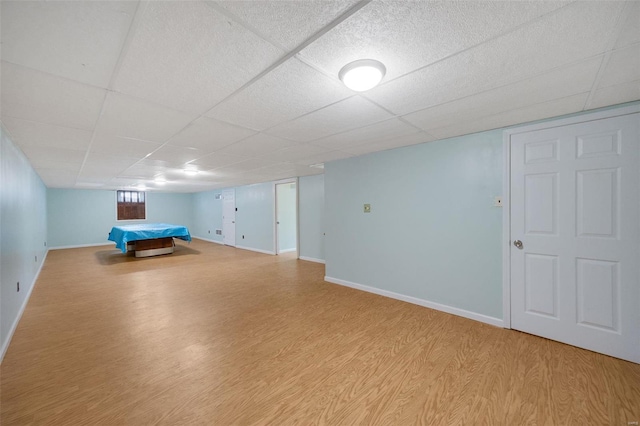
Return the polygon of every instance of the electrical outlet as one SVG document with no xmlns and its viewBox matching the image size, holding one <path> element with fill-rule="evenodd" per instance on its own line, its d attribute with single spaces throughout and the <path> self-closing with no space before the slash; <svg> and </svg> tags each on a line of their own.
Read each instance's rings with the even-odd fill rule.
<svg viewBox="0 0 640 426">
<path fill-rule="evenodd" d="M 208 230 L 208 234 L 210 234 L 210 230 Z"/>
<path fill-rule="evenodd" d="M 245 239 L 245 237 L 246 236 L 242 235 L 242 239 Z"/>
<path fill-rule="evenodd" d="M 495 197 L 494 198 L 494 206 L 498 207 L 502 207 L 503 205 L 502 201 L 502 197 L 501 196 L 497 196 Z"/>
<path fill-rule="evenodd" d="M 371 205 L 369 204 L 364 204 L 364 213 L 370 213 L 371 211 Z"/>
</svg>

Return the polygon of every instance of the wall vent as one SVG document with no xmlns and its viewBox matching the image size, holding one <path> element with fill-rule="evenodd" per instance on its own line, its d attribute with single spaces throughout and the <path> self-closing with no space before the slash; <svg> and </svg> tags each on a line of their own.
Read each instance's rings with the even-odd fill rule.
<svg viewBox="0 0 640 426">
<path fill-rule="evenodd" d="M 222 230 L 220 229 L 216 229 L 215 233 L 217 234 L 215 235 L 222 235 Z"/>
</svg>

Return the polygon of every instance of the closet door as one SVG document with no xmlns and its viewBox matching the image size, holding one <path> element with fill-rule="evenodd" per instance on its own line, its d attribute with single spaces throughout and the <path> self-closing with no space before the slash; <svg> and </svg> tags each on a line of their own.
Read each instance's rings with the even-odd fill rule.
<svg viewBox="0 0 640 426">
<path fill-rule="evenodd" d="M 511 135 L 511 249 L 511 322 L 512 328 L 631 361 L 640 363 L 640 113 Z"/>
</svg>

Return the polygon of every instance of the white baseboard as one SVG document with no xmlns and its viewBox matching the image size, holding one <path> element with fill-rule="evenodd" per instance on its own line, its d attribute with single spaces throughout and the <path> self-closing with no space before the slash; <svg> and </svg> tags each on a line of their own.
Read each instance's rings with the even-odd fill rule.
<svg viewBox="0 0 640 426">
<path fill-rule="evenodd" d="M 294 252 L 298 249 L 294 248 L 289 248 L 291 249 L 284 249 L 279 251 L 279 253 L 285 253 Z"/>
<path fill-rule="evenodd" d="M 299 259 L 302 260 L 319 263 L 325 264 L 325 260 L 311 257 L 303 256 L 299 256 Z M 326 277 L 325 278 L 326 280 Z"/>
<path fill-rule="evenodd" d="M 489 324 L 498 327 L 503 327 L 503 320 L 501 319 L 445 305 L 439 303 L 404 295 L 397 293 L 343 280 L 326 276 L 323 279 L 328 282 L 341 285 L 371 293 L 418 305 L 440 311 L 470 319 Z"/>
<path fill-rule="evenodd" d="M 234 246 L 238 249 L 242 249 L 245 250 L 252 251 L 265 254 L 274 255 L 275 255 L 275 252 L 254 248 L 243 246 Z"/>
<path fill-rule="evenodd" d="M 193 239 L 198 239 L 204 241 L 218 244 L 223 245 L 224 245 L 224 243 L 220 241 L 212 240 L 214 239 L 209 239 L 201 237 L 192 236 Z"/>
<path fill-rule="evenodd" d="M 103 243 L 84 244 L 78 245 L 72 245 L 64 246 L 50 247 L 49 250 L 69 249 L 78 248 L 94 247 L 101 246 L 113 245 L 114 249 L 116 249 L 115 244 L 115 242 L 107 242 Z"/>
<path fill-rule="evenodd" d="M 45 254 L 40 264 L 29 289 L 27 294 L 9 331 L 5 339 L 2 343 L 2 347 L 0 349 L 0 365 L 4 357 L 17 327 L 27 305 L 43 266 L 46 260 L 47 255 L 50 248 L 45 253 Z"/>
</svg>

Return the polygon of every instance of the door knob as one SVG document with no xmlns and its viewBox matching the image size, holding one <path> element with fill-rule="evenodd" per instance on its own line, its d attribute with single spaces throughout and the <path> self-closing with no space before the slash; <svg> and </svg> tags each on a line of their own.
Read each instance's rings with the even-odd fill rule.
<svg viewBox="0 0 640 426">
<path fill-rule="evenodd" d="M 513 243 L 516 248 L 521 249 L 523 248 L 523 244 L 521 240 L 515 240 Z"/>
</svg>

